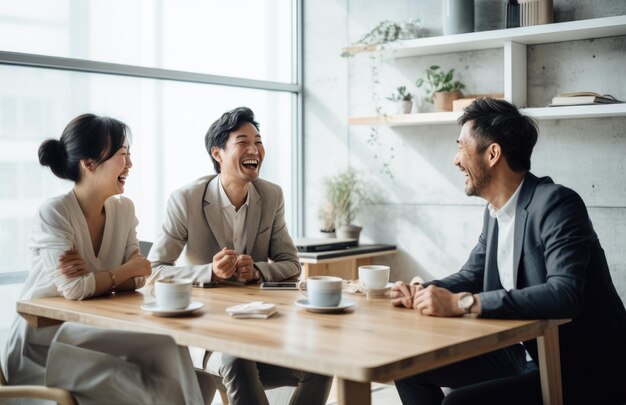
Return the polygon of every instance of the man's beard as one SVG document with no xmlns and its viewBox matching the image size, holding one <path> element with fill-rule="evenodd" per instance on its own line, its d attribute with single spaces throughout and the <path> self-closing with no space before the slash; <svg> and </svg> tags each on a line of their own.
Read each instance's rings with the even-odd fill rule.
<svg viewBox="0 0 626 405">
<path fill-rule="evenodd" d="M 486 169 L 486 165 L 481 161 L 479 161 L 476 170 L 472 170 L 472 176 L 468 176 L 469 180 L 468 184 L 465 189 L 466 196 L 481 196 L 481 193 L 486 187 L 491 180 L 491 176 Z"/>
</svg>

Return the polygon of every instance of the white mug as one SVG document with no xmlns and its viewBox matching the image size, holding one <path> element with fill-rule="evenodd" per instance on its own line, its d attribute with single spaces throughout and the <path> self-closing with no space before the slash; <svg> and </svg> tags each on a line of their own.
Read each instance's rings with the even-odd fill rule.
<svg viewBox="0 0 626 405">
<path fill-rule="evenodd" d="M 156 299 L 157 306 L 162 309 L 169 310 L 183 309 L 189 306 L 191 301 L 192 283 L 191 279 L 162 279 L 156 281 L 154 292 Z"/>
<path fill-rule="evenodd" d="M 321 307 L 330 307 L 337 306 L 340 304 L 342 296 L 342 284 L 343 280 L 341 278 L 332 276 L 311 276 L 306 279 L 306 291 L 300 289 L 308 299 L 310 305 Z"/>
<path fill-rule="evenodd" d="M 359 284 L 362 288 L 367 289 L 380 289 L 385 288 L 389 280 L 390 267 L 385 265 L 364 265 L 358 267 Z"/>
</svg>

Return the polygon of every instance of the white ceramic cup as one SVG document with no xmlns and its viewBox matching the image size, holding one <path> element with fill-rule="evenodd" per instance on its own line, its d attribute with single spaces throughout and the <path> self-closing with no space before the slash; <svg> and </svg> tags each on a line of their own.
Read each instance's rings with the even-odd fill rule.
<svg viewBox="0 0 626 405">
<path fill-rule="evenodd" d="M 154 292 L 156 300 L 157 306 L 162 309 L 169 310 L 183 309 L 189 306 L 191 301 L 192 283 L 190 279 L 163 279 L 155 281 L 155 288 Z"/>
<path fill-rule="evenodd" d="M 311 276 L 306 279 L 306 291 L 301 290 L 307 297 L 310 305 L 321 307 L 332 307 L 337 306 L 340 304 L 342 296 L 342 278 L 331 276 Z"/>
<path fill-rule="evenodd" d="M 358 267 L 359 285 L 366 289 L 380 289 L 385 288 L 389 280 L 390 267 L 385 265 L 364 265 Z"/>
</svg>

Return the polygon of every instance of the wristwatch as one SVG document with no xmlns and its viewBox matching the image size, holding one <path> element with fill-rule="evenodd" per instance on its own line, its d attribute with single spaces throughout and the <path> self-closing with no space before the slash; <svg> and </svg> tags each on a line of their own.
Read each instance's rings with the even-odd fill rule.
<svg viewBox="0 0 626 405">
<path fill-rule="evenodd" d="M 459 298 L 458 305 L 459 308 L 464 310 L 467 315 L 471 312 L 471 307 L 474 305 L 475 301 L 473 294 L 468 292 L 463 295 Z"/>
<path fill-rule="evenodd" d="M 254 272 L 254 280 L 261 280 L 261 272 L 257 269 L 255 269 Z"/>
</svg>

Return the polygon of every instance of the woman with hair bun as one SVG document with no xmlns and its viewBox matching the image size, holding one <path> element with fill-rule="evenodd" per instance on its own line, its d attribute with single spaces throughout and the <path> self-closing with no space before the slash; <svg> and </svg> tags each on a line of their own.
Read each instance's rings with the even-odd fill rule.
<svg viewBox="0 0 626 405">
<path fill-rule="evenodd" d="M 20 300 L 61 295 L 67 299 L 78 300 L 140 288 L 151 273 L 150 261 L 140 255 L 136 231 L 137 221 L 132 201 L 122 196 L 127 178 L 132 167 L 129 148 L 129 130 L 124 123 L 112 118 L 83 113 L 67 125 L 59 139 L 47 139 L 39 147 L 39 161 L 44 166 L 48 166 L 57 177 L 74 182 L 73 189 L 67 194 L 52 198 L 43 203 L 36 218 L 30 242 L 32 257 L 31 269 L 20 296 Z M 179 348 L 170 337 L 114 331 L 67 323 L 63 326 L 33 328 L 18 315 L 12 325 L 2 359 L 4 373 L 10 385 L 45 384 L 69 389 L 82 404 L 103 401 L 110 403 L 204 403 L 187 348 Z M 69 331 L 83 344 L 91 340 L 100 342 L 98 354 L 80 347 L 62 347 L 63 361 L 46 363 L 57 348 L 54 342 L 59 335 Z M 137 368 L 150 368 L 147 372 L 137 373 Z M 85 378 L 95 370 L 97 378 Z M 103 336 L 107 339 L 102 347 Z"/>
</svg>

